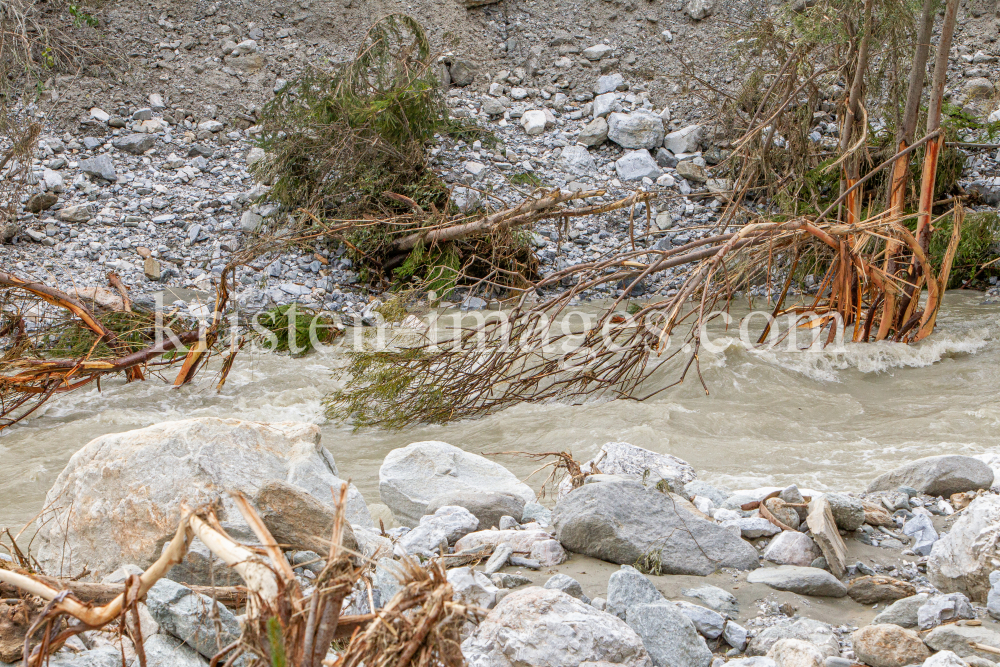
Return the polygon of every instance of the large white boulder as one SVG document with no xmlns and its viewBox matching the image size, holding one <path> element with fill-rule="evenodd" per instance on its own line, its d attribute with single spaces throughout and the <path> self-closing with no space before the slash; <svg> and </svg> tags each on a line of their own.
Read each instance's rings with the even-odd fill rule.
<svg viewBox="0 0 1000 667">
<path fill-rule="evenodd" d="M 621 619 L 601 611 L 559 590 L 531 587 L 508 594 L 494 608 L 471 636 L 462 643 L 462 650 L 469 667 L 576 667 L 585 663 L 596 663 L 626 667 L 652 667 L 652 663 L 639 636 Z"/>
<path fill-rule="evenodd" d="M 692 153 L 698 150 L 702 132 L 702 125 L 691 125 L 670 133 L 665 136 L 663 144 L 665 148 L 675 154 Z"/>
<path fill-rule="evenodd" d="M 96 579 L 128 563 L 145 568 L 160 555 L 164 543 L 173 537 L 181 516 L 181 502 L 196 507 L 214 503 L 223 526 L 237 539 L 255 539 L 232 500 L 232 492 L 242 492 L 254 505 L 257 494 L 270 482 L 281 481 L 308 492 L 329 508 L 334 506 L 331 488 L 339 489 L 343 484 L 332 456 L 321 444 L 318 426 L 304 423 L 260 423 L 233 419 L 199 418 L 154 425 L 146 428 L 98 437 L 75 453 L 47 495 L 46 505 L 54 510 L 39 521 L 37 558 L 49 575 L 78 575 L 86 566 Z M 373 525 L 362 495 L 351 485 L 348 490 L 346 515 L 351 524 Z"/>
<path fill-rule="evenodd" d="M 654 485 L 661 480 L 668 480 L 671 486 L 682 487 L 696 479 L 694 468 L 684 460 L 669 454 L 662 454 L 624 442 L 610 442 L 603 445 L 595 457 L 581 464 L 581 472 L 592 473 L 598 470 L 602 473 L 641 480 Z M 572 479 L 567 475 L 560 481 L 557 495 L 560 499 L 572 490 Z"/>
<path fill-rule="evenodd" d="M 633 149 L 654 149 L 660 146 L 664 139 L 664 129 L 662 120 L 658 115 L 640 110 L 632 113 L 611 113 L 608 117 L 608 139 L 624 148 Z"/>
<path fill-rule="evenodd" d="M 415 442 L 405 447 L 391 451 L 379 469 L 379 488 L 382 501 L 391 508 L 397 521 L 406 526 L 417 526 L 431 500 L 444 493 L 462 490 L 512 494 L 524 499 L 526 503 L 536 501 L 535 493 L 503 466 L 484 457 L 466 452 L 450 444 L 436 441 Z"/>
<path fill-rule="evenodd" d="M 934 543 L 927 565 L 928 576 L 933 584 L 943 592 L 959 592 L 976 602 L 985 603 L 991 586 L 988 575 L 1000 566 L 1000 504 L 1000 496 L 987 495 L 976 498 L 961 514 L 949 532 Z"/>
</svg>

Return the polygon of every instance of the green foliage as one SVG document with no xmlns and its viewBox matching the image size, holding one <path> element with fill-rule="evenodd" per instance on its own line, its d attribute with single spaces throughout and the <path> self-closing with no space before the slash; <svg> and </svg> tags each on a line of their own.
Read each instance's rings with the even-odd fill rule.
<svg viewBox="0 0 1000 667">
<path fill-rule="evenodd" d="M 537 188 L 543 185 L 542 179 L 533 172 L 519 172 L 509 176 L 509 182 L 516 186 Z"/>
<path fill-rule="evenodd" d="M 981 266 L 995 258 L 995 245 L 1000 242 L 1000 215 L 992 211 L 968 212 L 964 218 L 959 243 L 953 262 L 948 288 L 958 288 L 975 277 Z M 934 224 L 935 230 L 931 237 L 929 252 L 932 265 L 936 272 L 940 268 L 953 232 L 953 217 L 949 215 Z M 993 275 L 1000 275 L 1000 264 L 989 267 L 980 275 L 980 279 Z M 910 225 L 914 230 L 917 224 L 911 221 Z"/>
<path fill-rule="evenodd" d="M 43 338 L 42 342 L 46 357 L 57 358 L 80 358 L 89 354 L 94 358 L 106 358 L 119 356 L 144 349 L 155 340 L 154 316 L 146 312 L 96 311 L 95 316 L 108 329 L 113 332 L 123 347 L 114 352 L 105 341 L 98 342 L 98 335 L 75 318 L 66 327 L 57 327 Z M 184 328 L 177 322 L 165 323 L 165 327 L 179 334 Z"/>
<path fill-rule="evenodd" d="M 68 10 L 73 19 L 74 24 L 76 27 L 80 27 L 85 24 L 91 27 L 98 27 L 100 24 L 99 20 L 85 11 L 77 4 L 70 4 Z"/>
<path fill-rule="evenodd" d="M 313 69 L 283 89 L 264 109 L 262 145 L 269 157 L 256 165 L 255 171 L 262 180 L 275 179 L 271 196 L 289 207 L 307 207 L 324 216 L 360 217 L 362 213 L 399 211 L 401 204 L 383 195 L 386 190 L 409 197 L 424 207 L 444 205 L 447 189 L 427 165 L 423 145 L 437 135 L 459 130 L 449 119 L 440 86 L 432 71 L 432 54 L 425 32 L 413 18 L 395 13 L 373 24 L 353 61 L 327 71 Z"/>
<path fill-rule="evenodd" d="M 395 270 L 394 276 L 400 286 L 414 278 L 420 278 L 426 290 L 435 292 L 439 298 L 446 298 L 456 286 L 460 276 L 461 260 L 458 252 L 454 244 L 446 244 L 433 247 L 429 249 L 422 243 L 418 243 L 400 267 Z"/>
<path fill-rule="evenodd" d="M 403 297 L 398 295 L 391 298 L 374 310 L 380 313 L 387 322 L 401 322 L 407 316 L 407 311 Z"/>
<path fill-rule="evenodd" d="M 267 636 L 271 651 L 271 667 L 287 667 L 287 662 L 284 639 L 281 626 L 277 617 L 273 616 L 267 620 Z"/>
<path fill-rule="evenodd" d="M 259 314 L 255 320 L 255 328 L 258 337 L 273 352 L 291 351 L 294 356 L 302 356 L 315 349 L 316 344 L 329 344 L 342 333 L 335 325 L 334 320 L 313 310 L 299 306 L 295 303 L 280 306 Z"/>
<path fill-rule="evenodd" d="M 351 421 L 356 429 L 376 425 L 390 429 L 402 427 L 407 423 L 407 414 L 420 413 L 423 420 L 433 423 L 443 423 L 453 418 L 452 410 L 440 391 L 422 372 L 410 371 L 406 363 L 422 357 L 426 353 L 416 349 L 409 349 L 401 352 L 385 351 L 350 351 L 347 355 L 350 362 L 344 372 L 346 379 L 344 388 L 336 391 L 324 399 L 325 412 L 328 418 L 339 421 Z M 399 409 L 400 403 L 405 395 L 406 409 Z"/>
</svg>

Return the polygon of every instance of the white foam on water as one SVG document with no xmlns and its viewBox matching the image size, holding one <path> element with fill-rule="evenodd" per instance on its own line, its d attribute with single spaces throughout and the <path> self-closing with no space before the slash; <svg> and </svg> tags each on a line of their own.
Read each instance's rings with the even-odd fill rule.
<svg viewBox="0 0 1000 667">
<path fill-rule="evenodd" d="M 976 354 L 993 342 L 988 330 L 976 330 L 957 335 L 941 335 L 914 345 L 884 341 L 873 343 L 844 343 L 790 350 L 783 344 L 771 348 L 749 345 L 735 336 L 713 340 L 714 347 L 723 349 L 721 354 L 704 355 L 701 360 L 704 368 L 706 358 L 712 361 L 709 366 L 725 365 L 732 357 L 747 355 L 771 365 L 795 372 L 818 381 L 841 382 L 840 372 L 851 369 L 867 374 L 886 372 L 896 368 L 918 368 L 933 365 L 948 357 L 963 354 Z"/>
</svg>

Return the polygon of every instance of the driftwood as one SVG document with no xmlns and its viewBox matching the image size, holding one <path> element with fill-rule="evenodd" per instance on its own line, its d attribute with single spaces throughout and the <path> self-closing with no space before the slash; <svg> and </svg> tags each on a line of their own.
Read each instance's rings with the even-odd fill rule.
<svg viewBox="0 0 1000 667">
<path fill-rule="evenodd" d="M 313 667 L 329 664 L 327 657 L 334 639 L 350 640 L 335 665 L 385 665 L 389 655 L 395 667 L 441 665 L 456 667 L 463 664 L 458 646 L 459 629 L 479 612 L 451 601 L 453 593 L 441 561 L 431 562 L 426 569 L 409 559 L 401 562 L 403 589 L 381 610 L 367 615 L 341 616 L 343 602 L 363 573 L 350 559 L 361 556 L 343 547 L 347 485 L 341 487 L 325 566 L 315 581 L 315 587 L 308 596 L 301 590 L 292 568 L 262 519 L 242 495 L 235 495 L 236 505 L 262 546 L 251 548 L 237 543 L 223 531 L 213 510 L 196 511 L 182 504 L 183 517 L 174 536 L 158 560 L 141 575 L 131 575 L 123 585 L 114 586 L 68 581 L 0 569 L 0 593 L 12 597 L 33 596 L 47 603 L 26 633 L 23 665 L 38 667 L 72 635 L 117 623 L 123 628 L 127 622 L 141 663 L 145 663 L 136 606 L 152 586 L 183 558 L 195 536 L 244 578 L 246 587 L 191 587 L 196 591 L 230 604 L 246 603 L 246 619 L 241 640 L 222 649 L 213 659 L 211 665 L 230 664 L 243 654 L 257 662 Z M 30 643 L 40 629 L 42 637 L 32 649 Z M 63 617 L 75 619 L 75 624 L 64 625 Z"/>
<path fill-rule="evenodd" d="M 132 326 L 141 329 L 149 343 L 144 346 L 128 343 L 82 300 L 50 286 L 0 271 L 0 339 L 9 338 L 14 353 L 0 359 L 0 431 L 30 415 L 55 394 L 80 388 L 108 376 L 124 374 L 128 381 L 143 381 L 150 370 L 162 371 L 175 365 L 181 366 L 173 384 L 180 385 L 191 381 L 211 353 L 218 336 L 228 298 L 227 280 L 231 279 L 232 267 L 226 267 L 218 290 L 213 317 L 206 327 L 190 322 L 190 329 L 181 332 L 161 326 L 159 332 L 161 340 L 157 342 L 156 328 L 159 323 L 153 314 L 133 313 L 126 287 L 114 272 L 108 275 L 109 282 L 123 298 L 124 313 L 135 317 Z M 47 336 L 58 338 L 59 334 L 79 336 L 81 331 L 93 337 L 89 351 L 72 358 L 60 358 L 47 354 L 42 340 Z M 42 317 L 35 316 L 34 331 L 29 334 L 24 305 L 16 302 L 12 295 L 19 295 L 38 312 L 44 312 L 45 304 L 56 309 Z M 186 355 L 166 356 L 184 346 L 191 346 Z M 232 364 L 224 366 L 224 375 Z"/>
<path fill-rule="evenodd" d="M 126 591 L 125 583 L 111 584 L 78 581 L 35 575 L 35 579 L 58 591 L 68 590 L 73 597 L 83 602 L 99 605 L 106 604 Z M 205 586 L 184 584 L 196 593 L 204 595 L 232 608 L 239 608 L 246 604 L 248 593 L 247 588 L 240 586 Z M 0 597 L 13 598 L 19 594 L 19 589 L 12 584 L 2 583 L 0 587 Z"/>
</svg>

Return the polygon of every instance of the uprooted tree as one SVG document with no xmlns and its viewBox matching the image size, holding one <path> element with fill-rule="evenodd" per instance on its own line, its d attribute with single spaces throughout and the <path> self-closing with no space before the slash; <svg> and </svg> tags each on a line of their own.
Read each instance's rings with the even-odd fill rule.
<svg viewBox="0 0 1000 667">
<path fill-rule="evenodd" d="M 725 96 L 717 132 L 734 136 L 727 160 L 715 169 L 726 174 L 729 201 L 714 234 L 668 250 L 634 249 L 556 271 L 531 286 L 555 293 L 536 302 L 534 289 L 523 291 L 508 316 L 468 327 L 449 340 L 429 339 L 415 346 L 354 354 L 346 387 L 328 398 L 329 413 L 361 425 L 396 426 L 482 415 L 520 402 L 600 396 L 641 399 L 667 388 L 641 389 L 652 371 L 668 360 L 686 356 L 677 383 L 698 366 L 703 327 L 743 289 L 765 284 L 775 315 L 799 315 L 798 326 L 818 330 L 827 345 L 842 334 L 847 341 L 917 342 L 932 334 L 962 234 L 964 214 L 961 195 L 936 201 L 947 132 L 942 126 L 946 73 L 959 0 L 946 1 L 929 85 L 924 81 L 938 2 L 925 0 L 919 14 L 901 0 L 828 0 L 794 13 L 765 17 L 745 36 L 747 83 L 740 96 Z M 626 288 L 589 329 L 553 333 L 552 326 L 576 298 L 596 286 L 619 283 Z M 682 287 L 670 297 L 650 300 L 628 318 L 619 310 L 635 286 L 650 276 L 682 265 L 687 271 Z M 808 137 L 825 88 L 835 92 L 839 140 L 820 152 Z M 789 304 L 804 266 L 821 275 L 816 293 Z M 876 136 L 883 146 L 878 156 L 871 149 L 875 114 L 893 131 Z M 669 344 L 682 325 L 686 345 Z M 932 241 L 942 254 L 931 259 Z M 922 117 L 925 131 L 915 139 Z M 758 343 L 770 339 L 766 328 Z"/>
<path fill-rule="evenodd" d="M 325 565 L 309 591 L 303 590 L 282 550 L 264 521 L 241 494 L 235 497 L 237 507 L 261 544 L 257 548 L 240 544 L 225 533 L 213 509 L 181 507 L 182 516 L 173 539 L 165 546 L 161 557 L 142 574 L 129 576 L 123 591 L 101 607 L 73 592 L 73 582 L 55 581 L 21 569 L 0 568 L 0 585 L 14 589 L 25 603 L 40 599 L 39 610 L 25 633 L 23 655 L 24 667 L 39 667 L 71 637 L 90 630 L 115 630 L 132 638 L 139 665 L 147 665 L 137 605 L 153 585 L 183 559 L 195 537 L 244 579 L 246 616 L 241 637 L 216 653 L 210 665 L 244 664 L 253 666 L 340 667 L 409 667 L 461 667 L 460 632 L 465 623 L 478 617 L 480 610 L 453 600 L 453 591 L 440 558 L 422 566 L 409 558 L 400 562 L 400 591 L 380 610 L 362 616 L 342 616 L 344 602 L 370 563 L 344 545 L 347 484 L 341 488 Z M 329 658 L 333 641 L 341 640 L 340 650 Z"/>
</svg>

